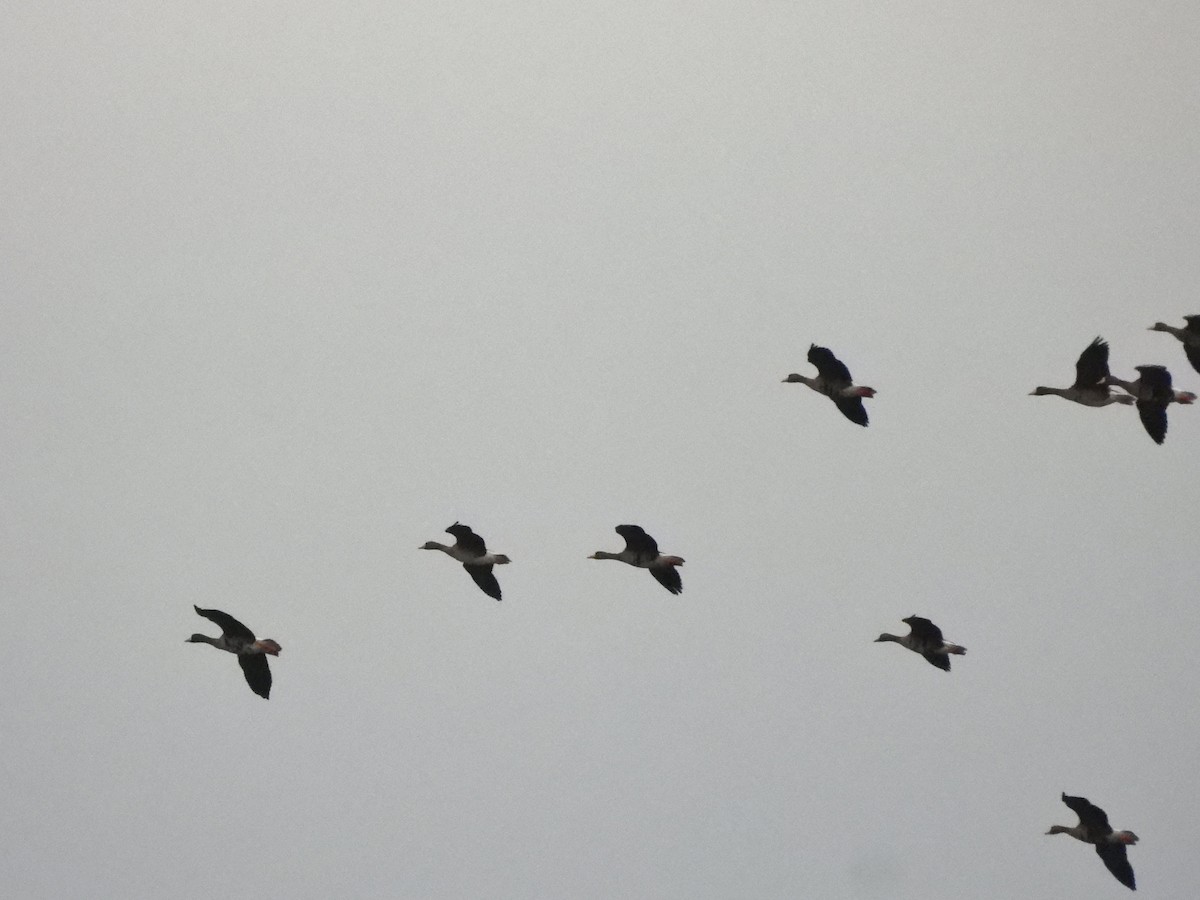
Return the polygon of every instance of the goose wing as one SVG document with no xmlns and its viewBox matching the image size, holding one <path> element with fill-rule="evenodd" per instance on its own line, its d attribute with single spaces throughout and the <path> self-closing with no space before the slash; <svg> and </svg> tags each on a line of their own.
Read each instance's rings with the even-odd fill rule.
<svg viewBox="0 0 1200 900">
<path fill-rule="evenodd" d="M 827 348 L 811 344 L 807 356 L 807 361 L 816 367 L 820 376 L 827 381 L 851 383 L 852 379 L 848 368 Z"/>
<path fill-rule="evenodd" d="M 1104 384 L 1104 379 L 1109 376 L 1109 346 L 1099 335 L 1081 354 L 1076 364 L 1076 376 L 1074 388 L 1088 388 Z"/>
<path fill-rule="evenodd" d="M 682 589 L 682 583 L 680 574 L 675 566 L 656 566 L 649 569 L 655 579 L 672 594 L 677 595 L 681 593 Z"/>
<path fill-rule="evenodd" d="M 456 538 L 456 546 L 473 556 L 482 556 L 487 553 L 484 538 L 474 533 L 470 527 L 456 522 L 445 531 Z"/>
<path fill-rule="evenodd" d="M 480 565 L 464 564 L 464 567 L 474 581 L 484 593 L 498 601 L 502 599 L 500 586 L 497 579 L 493 573 L 493 564 Z"/>
<path fill-rule="evenodd" d="M 1189 362 L 1197 372 L 1200 372 L 1200 345 L 1186 344 L 1184 346 L 1185 353 Z"/>
<path fill-rule="evenodd" d="M 196 613 L 208 619 L 220 627 L 223 633 L 230 637 L 243 639 L 252 643 L 255 639 L 254 633 L 240 622 L 228 614 L 214 609 L 202 609 L 194 605 Z"/>
<path fill-rule="evenodd" d="M 854 423 L 864 427 L 868 425 L 868 416 L 865 406 L 861 397 L 833 397 L 835 404 L 844 416 Z"/>
<path fill-rule="evenodd" d="M 914 615 L 901 620 L 910 626 L 912 643 L 922 652 L 932 649 L 940 650 L 944 643 L 944 639 L 941 630 L 928 619 Z"/>
<path fill-rule="evenodd" d="M 1150 399 L 1159 400 L 1163 402 L 1169 402 L 1173 396 L 1172 379 L 1169 371 L 1166 367 L 1159 365 L 1145 365 L 1135 367 L 1140 376 L 1140 382 L 1144 395 L 1148 393 Z"/>
<path fill-rule="evenodd" d="M 1089 802 L 1086 798 L 1070 796 L 1063 792 L 1061 796 L 1062 802 L 1075 812 L 1086 831 L 1089 839 L 1099 839 L 1111 834 L 1113 830 L 1109 824 L 1106 813 L 1100 808 Z"/>
<path fill-rule="evenodd" d="M 266 655 L 261 653 L 248 654 L 239 652 L 238 659 L 247 683 L 255 694 L 268 700 L 272 682 L 272 677 Z"/>
<path fill-rule="evenodd" d="M 1146 400 L 1137 400 L 1136 406 L 1142 423 L 1146 431 L 1155 443 L 1160 445 L 1164 442 L 1168 427 L 1167 408 L 1165 404 Z"/>
<path fill-rule="evenodd" d="M 949 655 L 945 653 L 941 653 L 930 650 L 922 652 L 922 656 L 931 664 L 940 669 L 947 672 L 951 671 L 951 664 Z"/>
<path fill-rule="evenodd" d="M 641 558 L 653 560 L 658 557 L 659 553 L 656 541 L 639 526 L 635 525 L 617 525 L 615 530 L 626 542 L 626 550 L 636 554 Z"/>
<path fill-rule="evenodd" d="M 1125 886 L 1136 891 L 1135 878 L 1132 867 L 1127 858 L 1127 849 L 1124 844 L 1116 843 L 1096 844 L 1096 850 L 1108 870 Z"/>
</svg>

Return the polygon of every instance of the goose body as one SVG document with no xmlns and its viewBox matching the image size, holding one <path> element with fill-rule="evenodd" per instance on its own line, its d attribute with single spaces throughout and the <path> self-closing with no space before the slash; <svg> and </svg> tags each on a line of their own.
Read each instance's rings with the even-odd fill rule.
<svg viewBox="0 0 1200 900">
<path fill-rule="evenodd" d="M 1192 315 L 1183 317 L 1186 324 L 1182 329 L 1158 322 L 1147 330 L 1166 332 L 1173 335 L 1182 343 L 1188 360 L 1196 371 L 1200 373 L 1200 315 Z"/>
<path fill-rule="evenodd" d="M 638 525 L 618 525 L 614 530 L 626 540 L 626 548 L 622 551 L 615 553 L 599 551 L 589 556 L 588 559 L 613 560 L 620 561 L 632 566 L 648 569 L 654 578 L 671 593 L 678 595 L 682 590 L 681 578 L 676 567 L 685 563 L 681 557 L 660 554 L 655 540 Z"/>
<path fill-rule="evenodd" d="M 947 672 L 951 669 L 949 655 L 965 655 L 966 648 L 945 641 L 940 629 L 929 620 L 915 615 L 901 620 L 911 628 L 909 634 L 900 636 L 883 633 L 874 642 L 895 642 L 921 655 L 932 665 Z"/>
<path fill-rule="evenodd" d="M 1133 397 L 1113 392 L 1109 384 L 1109 345 L 1098 336 L 1081 354 L 1076 363 L 1076 379 L 1070 387 L 1062 388 L 1038 386 L 1030 394 L 1034 396 L 1055 395 L 1079 404 L 1091 407 L 1103 407 L 1114 403 L 1131 405 L 1136 402 Z"/>
<path fill-rule="evenodd" d="M 868 416 L 862 399 L 874 397 L 877 392 L 873 388 L 854 385 L 848 368 L 828 349 L 811 343 L 807 356 L 808 362 L 817 367 L 817 377 L 809 377 L 795 373 L 789 374 L 783 381 L 787 383 L 800 383 L 831 399 L 844 416 L 854 423 L 864 427 L 868 425 Z"/>
<path fill-rule="evenodd" d="M 1054 825 L 1047 831 L 1047 835 L 1068 834 L 1080 841 L 1094 845 L 1098 854 L 1109 871 L 1124 885 L 1132 890 L 1136 890 L 1135 876 L 1127 857 L 1126 847 L 1138 843 L 1138 836 L 1130 831 L 1114 831 L 1109 824 L 1105 811 L 1092 804 L 1086 798 L 1069 796 L 1062 792 L 1061 801 L 1078 815 L 1080 822 L 1074 826 Z"/>
<path fill-rule="evenodd" d="M 237 655 L 246 680 L 253 692 L 265 699 L 269 698 L 272 681 L 267 655 L 277 656 L 282 648 L 278 643 L 270 639 L 257 640 L 253 632 L 233 617 L 221 611 L 213 609 L 204 609 L 194 606 L 196 613 L 208 619 L 222 629 L 222 635 L 216 638 L 201 634 L 194 634 L 185 642 L 198 643 L 207 643 L 217 648 Z"/>
<path fill-rule="evenodd" d="M 440 550 L 459 562 L 483 592 L 498 601 L 502 600 L 501 589 L 493 571 L 493 566 L 511 563 L 507 555 L 488 553 L 483 538 L 474 533 L 470 527 L 456 522 L 445 531 L 456 538 L 455 544 L 449 546 L 433 541 L 427 542 L 418 549 L 433 550 Z"/>
<path fill-rule="evenodd" d="M 1107 383 L 1121 387 L 1133 397 L 1144 428 L 1156 444 L 1163 444 L 1167 431 L 1167 406 L 1173 402 L 1189 404 L 1196 398 L 1188 392 L 1177 392 L 1173 389 L 1171 376 L 1168 370 L 1160 365 L 1145 365 L 1135 367 L 1140 377 L 1131 383 L 1111 376 L 1106 377 Z"/>
</svg>

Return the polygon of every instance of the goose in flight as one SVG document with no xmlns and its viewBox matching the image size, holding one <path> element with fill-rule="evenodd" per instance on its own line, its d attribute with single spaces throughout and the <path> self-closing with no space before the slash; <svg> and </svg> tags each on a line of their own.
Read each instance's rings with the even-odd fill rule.
<svg viewBox="0 0 1200 900">
<path fill-rule="evenodd" d="M 807 361 L 816 367 L 818 373 L 815 378 L 793 373 L 782 381 L 786 383 L 800 383 L 830 398 L 846 418 L 861 426 L 868 426 L 868 416 L 862 400 L 876 396 L 873 388 L 854 385 L 849 370 L 829 349 L 811 343 L 807 356 Z"/>
<path fill-rule="evenodd" d="M 194 606 L 196 613 L 208 619 L 222 629 L 222 635 L 216 638 L 201 634 L 194 634 L 184 642 L 207 643 L 219 649 L 236 654 L 246 680 L 252 691 L 265 699 L 269 698 L 272 681 L 267 655 L 277 656 L 282 648 L 276 641 L 270 639 L 256 640 L 254 633 L 235 618 L 221 611 L 213 609 L 204 609 Z"/>
<path fill-rule="evenodd" d="M 684 560 L 677 556 L 660 555 L 656 541 L 638 525 L 619 525 L 614 529 L 626 542 L 626 549 L 617 553 L 598 551 L 587 558 L 592 559 L 608 559 L 621 561 L 633 566 L 648 569 L 655 579 L 672 594 L 679 595 L 682 590 L 681 577 L 676 567 L 683 564 Z"/>
<path fill-rule="evenodd" d="M 913 615 L 901 620 L 910 626 L 910 634 L 899 636 L 883 632 L 874 642 L 895 642 L 921 655 L 931 664 L 947 672 L 951 669 L 949 655 L 964 655 L 967 648 L 944 641 L 940 628 L 927 619 Z"/>
<path fill-rule="evenodd" d="M 1156 444 L 1163 444 L 1167 431 L 1167 406 L 1173 402 L 1191 404 L 1196 396 L 1187 392 L 1177 392 L 1173 389 L 1171 375 L 1165 367 L 1160 365 L 1145 365 L 1135 367 L 1140 377 L 1131 383 L 1109 375 L 1106 379 L 1108 383 L 1122 387 L 1135 399 L 1136 407 L 1145 430 Z"/>
<path fill-rule="evenodd" d="M 1172 334 L 1182 343 L 1188 360 L 1196 371 L 1200 373 L 1200 315 L 1191 315 L 1183 317 L 1186 324 L 1182 329 L 1158 322 L 1147 330 L 1166 332 Z"/>
<path fill-rule="evenodd" d="M 1037 387 L 1030 394 L 1034 396 L 1055 395 L 1086 406 L 1101 407 L 1115 403 L 1132 405 L 1136 400 L 1130 395 L 1113 392 L 1107 380 L 1110 375 L 1108 362 L 1109 358 L 1109 345 L 1099 336 L 1081 353 L 1076 364 L 1076 379 L 1069 388 Z"/>
<path fill-rule="evenodd" d="M 1068 834 L 1080 841 L 1094 845 L 1106 868 L 1124 885 L 1132 890 L 1136 890 L 1134 871 L 1127 857 L 1127 846 L 1136 844 L 1139 839 L 1132 831 L 1114 831 L 1109 824 L 1105 811 L 1092 804 L 1086 798 L 1069 796 L 1062 792 L 1061 801 L 1079 816 L 1079 824 L 1073 827 L 1054 825 L 1047 831 L 1047 835 Z"/>
<path fill-rule="evenodd" d="M 440 550 L 460 562 L 474 581 L 484 593 L 498 601 L 502 599 L 500 586 L 493 572 L 493 565 L 510 564 L 510 558 L 502 554 L 488 554 L 483 537 L 475 534 L 469 526 L 456 523 L 444 530 L 456 538 L 455 544 L 451 546 L 432 541 L 427 542 L 418 549 L 429 550 Z"/>
</svg>

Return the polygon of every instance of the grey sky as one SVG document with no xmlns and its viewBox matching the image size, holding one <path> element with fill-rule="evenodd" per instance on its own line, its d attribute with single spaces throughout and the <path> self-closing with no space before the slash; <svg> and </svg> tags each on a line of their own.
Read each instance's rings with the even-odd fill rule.
<svg viewBox="0 0 1200 900">
<path fill-rule="evenodd" d="M 1195 522 L 1200 411 L 1173 407 L 1167 443 L 1154 447 L 1129 408 L 1091 410 L 1028 391 L 1071 382 L 1075 357 L 1097 333 L 1111 341 L 1113 371 L 1166 362 L 1182 389 L 1200 390 L 1176 340 L 1144 329 L 1200 310 L 1200 9 L 1185 3 L 479 2 L 17 5 L 0 35 L 2 351 L 5 628 L 0 879 L 21 897 L 713 898 L 1122 897 L 1092 850 L 1045 829 L 1074 822 L 1058 792 L 1086 796 L 1143 839 L 1130 853 L 1142 896 L 1180 898 L 1196 887 Z M 182 641 L 208 626 L 191 604 L 223 609 L 283 646 L 269 703 L 250 694 L 232 657 Z M 831 347 L 877 395 L 863 431 L 803 386 L 780 384 L 814 341 Z M 460 518 L 510 557 L 498 605 L 447 558 L 415 550 Z M 685 563 L 683 596 L 672 597 L 643 572 L 585 556 L 620 547 L 619 522 L 638 522 Z M 870 642 L 917 612 L 970 649 L 947 676 L 898 647 Z"/>
</svg>

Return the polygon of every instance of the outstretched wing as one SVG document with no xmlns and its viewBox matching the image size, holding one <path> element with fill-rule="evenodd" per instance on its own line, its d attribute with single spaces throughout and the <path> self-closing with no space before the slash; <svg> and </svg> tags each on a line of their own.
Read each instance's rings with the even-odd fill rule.
<svg viewBox="0 0 1200 900">
<path fill-rule="evenodd" d="M 272 682 L 272 677 L 266 655 L 261 653 L 248 654 L 238 653 L 238 660 L 248 684 L 254 693 L 268 700 Z"/>
<path fill-rule="evenodd" d="M 1089 802 L 1086 798 L 1069 796 L 1064 793 L 1060 796 L 1063 803 L 1076 813 L 1090 838 L 1102 838 L 1112 833 L 1112 829 L 1108 822 L 1106 813 L 1100 808 Z"/>
<path fill-rule="evenodd" d="M 1093 387 L 1104 383 L 1104 379 L 1109 376 L 1109 346 L 1102 338 L 1096 337 L 1092 343 L 1082 352 L 1076 364 L 1077 376 L 1073 387 L 1080 388 Z"/>
<path fill-rule="evenodd" d="M 626 549 L 648 560 L 656 559 L 659 553 L 656 541 L 639 526 L 635 525 L 617 525 L 615 531 L 626 540 Z"/>
<path fill-rule="evenodd" d="M 655 566 L 649 570 L 656 580 L 672 594 L 677 595 L 681 593 L 682 589 L 682 583 L 680 574 L 675 566 Z"/>
<path fill-rule="evenodd" d="M 833 398 L 837 407 L 845 417 L 856 424 L 864 427 L 868 425 L 868 415 L 861 397 L 837 397 Z"/>
<path fill-rule="evenodd" d="M 1145 365 L 1135 367 L 1140 376 L 1139 380 L 1142 388 L 1142 395 L 1158 401 L 1168 402 L 1173 398 L 1172 379 L 1169 371 L 1166 367 L 1159 365 Z"/>
<path fill-rule="evenodd" d="M 251 642 L 255 640 L 255 636 L 253 632 L 233 617 L 221 611 L 213 609 L 202 609 L 194 605 L 195 612 L 215 623 L 222 631 L 227 636 L 244 639 Z"/>
<path fill-rule="evenodd" d="M 944 639 L 940 628 L 927 619 L 916 615 L 901 620 L 910 626 L 912 640 L 922 653 L 932 650 L 940 651 L 944 643 Z"/>
<path fill-rule="evenodd" d="M 951 669 L 951 662 L 948 654 L 931 651 L 923 651 L 922 656 L 930 663 L 941 670 L 949 672 Z"/>
<path fill-rule="evenodd" d="M 483 538 L 474 533 L 470 527 L 456 522 L 445 531 L 454 536 L 458 547 L 474 556 L 482 556 L 486 554 L 486 546 Z"/>
<path fill-rule="evenodd" d="M 1136 891 L 1135 878 L 1133 870 L 1127 858 L 1127 849 L 1124 844 L 1117 843 L 1113 844 L 1096 844 L 1096 850 L 1108 870 L 1125 886 Z"/>
<path fill-rule="evenodd" d="M 498 601 L 502 599 L 500 586 L 493 572 L 492 564 L 480 565 L 464 564 L 464 567 L 474 581 L 484 593 Z"/>
<path fill-rule="evenodd" d="M 1155 443 L 1160 445 L 1164 442 L 1168 427 L 1167 412 L 1167 404 L 1149 400 L 1137 400 L 1136 406 L 1142 423 L 1146 431 Z"/>
<path fill-rule="evenodd" d="M 853 382 L 848 368 L 828 349 L 811 343 L 807 357 L 808 361 L 817 368 L 818 372 L 824 379 L 832 381 Z"/>
<path fill-rule="evenodd" d="M 1185 344 L 1184 349 L 1188 360 L 1196 371 L 1200 373 L 1200 345 Z"/>
</svg>

